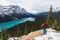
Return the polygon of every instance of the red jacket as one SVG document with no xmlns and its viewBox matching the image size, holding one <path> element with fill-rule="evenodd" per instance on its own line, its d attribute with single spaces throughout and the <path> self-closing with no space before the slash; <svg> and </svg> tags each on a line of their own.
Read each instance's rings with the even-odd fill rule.
<svg viewBox="0 0 60 40">
<path fill-rule="evenodd" d="M 46 27 L 46 23 L 44 23 L 40 26 L 45 27 Z"/>
</svg>

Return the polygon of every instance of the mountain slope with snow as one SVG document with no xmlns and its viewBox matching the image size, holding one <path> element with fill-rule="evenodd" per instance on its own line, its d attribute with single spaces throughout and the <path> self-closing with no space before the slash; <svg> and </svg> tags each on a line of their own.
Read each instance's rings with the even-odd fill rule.
<svg viewBox="0 0 60 40">
<path fill-rule="evenodd" d="M 16 5 L 4 6 L 0 5 L 0 14 L 3 18 L 5 15 L 9 15 L 9 16 L 13 13 L 22 14 L 27 11 L 23 8 L 20 8 L 20 7 Z"/>
</svg>

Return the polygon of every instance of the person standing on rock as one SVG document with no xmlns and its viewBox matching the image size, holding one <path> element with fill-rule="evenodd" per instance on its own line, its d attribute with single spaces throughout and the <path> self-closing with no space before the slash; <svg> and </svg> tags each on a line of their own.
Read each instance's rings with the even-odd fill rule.
<svg viewBox="0 0 60 40">
<path fill-rule="evenodd" d="M 41 25 L 43 32 L 44 35 L 46 32 L 47 24 L 46 23 L 42 23 Z"/>
</svg>

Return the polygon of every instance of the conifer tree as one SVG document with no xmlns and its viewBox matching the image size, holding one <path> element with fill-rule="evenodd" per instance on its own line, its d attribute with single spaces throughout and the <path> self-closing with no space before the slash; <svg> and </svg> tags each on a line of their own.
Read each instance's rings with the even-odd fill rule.
<svg viewBox="0 0 60 40">
<path fill-rule="evenodd" d="M 57 20 L 55 20 L 52 25 L 52 28 L 58 30 L 59 30 L 59 26 Z"/>
<path fill-rule="evenodd" d="M 17 37 L 21 36 L 20 35 L 20 28 L 18 24 L 17 31 Z"/>
<path fill-rule="evenodd" d="M 7 40 L 6 35 L 5 31 L 6 33 L 5 28 L 2 27 L 2 31 L 1 36 L 2 40 Z"/>
<path fill-rule="evenodd" d="M 5 36 L 5 39 L 8 39 L 8 33 L 6 29 L 6 27 L 4 31 L 6 32 L 4 32 Z"/>
<path fill-rule="evenodd" d="M 17 35 L 17 31 L 15 31 L 15 38 Z"/>
<path fill-rule="evenodd" d="M 50 9 L 47 19 L 47 25 L 50 27 L 52 27 L 53 20 L 53 16 L 52 7 L 51 5 Z"/>
<path fill-rule="evenodd" d="M 27 30 L 27 23 L 25 23 L 25 25 L 24 34 L 26 35 L 29 30 Z"/>
<path fill-rule="evenodd" d="M 25 27 L 24 35 L 25 34 L 26 36 L 27 32 L 27 27 Z"/>
<path fill-rule="evenodd" d="M 36 28 L 35 29 L 34 25 L 32 25 L 31 32 L 33 32 Z"/>
</svg>

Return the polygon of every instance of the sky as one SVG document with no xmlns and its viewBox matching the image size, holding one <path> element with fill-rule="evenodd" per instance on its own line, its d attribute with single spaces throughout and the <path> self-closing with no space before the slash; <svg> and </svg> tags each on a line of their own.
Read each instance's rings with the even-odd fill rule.
<svg viewBox="0 0 60 40">
<path fill-rule="evenodd" d="M 60 10 L 60 0 L 1 0 L 0 3 L 0 5 L 7 5 L 5 6 L 12 5 L 19 5 L 21 7 L 26 9 L 27 11 L 32 13 L 41 12 L 49 11 L 50 5 L 53 5 L 51 6 L 55 9 L 54 10 L 59 8 Z"/>
</svg>

